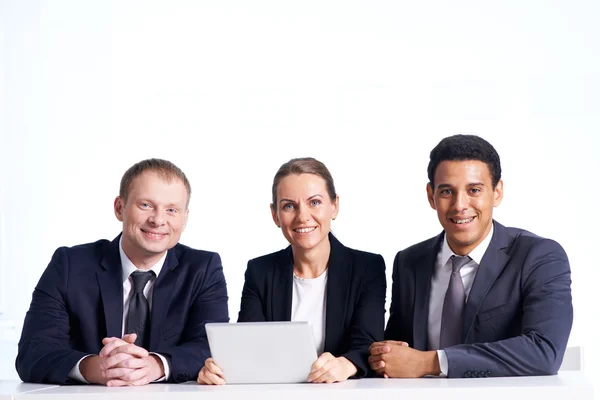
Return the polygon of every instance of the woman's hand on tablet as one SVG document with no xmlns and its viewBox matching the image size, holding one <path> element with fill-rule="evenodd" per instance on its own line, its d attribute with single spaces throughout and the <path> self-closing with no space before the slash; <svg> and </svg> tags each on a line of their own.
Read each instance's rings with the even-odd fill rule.
<svg viewBox="0 0 600 400">
<path fill-rule="evenodd" d="M 341 382 L 346 380 L 357 373 L 357 369 L 354 364 L 344 357 L 334 357 L 331 353 L 327 352 L 322 354 L 318 358 L 313 364 L 309 375 L 307 381 L 313 383 L 328 383 Z"/>
<path fill-rule="evenodd" d="M 200 371 L 198 375 L 197 381 L 199 384 L 214 385 L 222 385 L 226 383 L 223 376 L 223 372 L 219 366 L 214 362 L 212 358 L 208 358 L 205 362 L 205 364 Z"/>
</svg>

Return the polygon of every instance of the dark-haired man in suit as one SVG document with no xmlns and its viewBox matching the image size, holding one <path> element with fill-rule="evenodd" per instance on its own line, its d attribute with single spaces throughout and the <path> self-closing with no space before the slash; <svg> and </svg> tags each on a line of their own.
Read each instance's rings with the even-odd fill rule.
<svg viewBox="0 0 600 400">
<path fill-rule="evenodd" d="M 122 233 L 111 242 L 107 240 L 57 250 L 35 289 L 30 307 L 25 319 L 16 364 L 19 375 L 26 382 L 49 383 L 92 383 L 110 386 L 136 386 L 154 382 L 180 382 L 195 379 L 206 358 L 210 356 L 204 325 L 208 322 L 228 322 L 226 285 L 219 254 L 193 249 L 178 243 L 188 219 L 188 207 L 191 190 L 186 176 L 178 167 L 166 160 L 148 159 L 133 165 L 122 177 L 119 194 L 114 203 L 114 213 L 123 226 Z"/>
<path fill-rule="evenodd" d="M 420 377 L 428 375 L 450 377 L 475 377 L 556 374 L 561 364 L 572 325 L 573 314 L 570 285 L 570 267 L 566 254 L 559 244 L 521 229 L 505 227 L 492 219 L 493 208 L 499 205 L 503 197 L 500 160 L 496 150 L 484 139 L 471 135 L 456 135 L 444 139 L 431 151 L 428 172 L 427 194 L 430 205 L 436 212 L 444 231 L 438 236 L 412 246 L 398 253 L 394 261 L 391 310 L 384 341 L 371 345 L 369 362 L 373 370 L 384 377 Z"/>
</svg>

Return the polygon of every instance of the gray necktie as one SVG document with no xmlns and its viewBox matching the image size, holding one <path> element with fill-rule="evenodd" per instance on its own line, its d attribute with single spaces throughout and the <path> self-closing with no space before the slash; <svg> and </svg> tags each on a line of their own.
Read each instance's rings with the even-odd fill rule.
<svg viewBox="0 0 600 400">
<path fill-rule="evenodd" d="M 131 272 L 132 283 L 133 281 L 132 293 L 129 305 L 126 333 L 136 333 L 137 337 L 135 345 L 148 349 L 150 315 L 149 304 L 143 293 L 144 288 L 148 282 L 154 275 L 154 271 L 149 271 L 143 272 L 139 271 Z"/>
<path fill-rule="evenodd" d="M 460 273 L 460 269 L 472 259 L 467 256 L 458 256 L 454 255 L 452 258 L 452 272 L 447 291 L 445 296 L 442 313 L 440 337 L 440 349 L 441 349 L 461 343 L 461 339 L 463 322 L 463 313 L 466 297 L 465 290 Z"/>
</svg>

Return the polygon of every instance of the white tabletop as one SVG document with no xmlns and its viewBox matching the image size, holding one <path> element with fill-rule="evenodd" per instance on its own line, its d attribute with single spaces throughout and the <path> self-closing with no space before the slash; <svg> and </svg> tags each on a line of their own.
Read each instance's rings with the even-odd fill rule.
<svg viewBox="0 0 600 400">
<path fill-rule="evenodd" d="M 242 400 L 257 399 L 311 400 L 326 399 L 342 399 L 346 400 L 370 398 L 387 399 L 436 399 L 453 400 L 480 399 L 491 400 L 542 399 L 546 400 L 559 399 L 593 399 L 593 387 L 581 372 L 565 372 L 557 376 L 505 378 L 445 379 L 428 378 L 422 379 L 363 379 L 328 385 L 324 384 L 241 385 L 203 386 L 190 382 L 183 384 L 155 384 L 142 387 L 111 388 L 90 385 L 70 386 L 49 386 L 0 382 L 1 393 L 6 394 L 13 390 L 13 399 L 43 400 L 108 397 L 112 400 L 145 400 L 165 398 L 167 392 L 169 398 L 203 400 L 238 399 Z M 7 399 L 12 397 L 0 397 L 0 399 Z"/>
<path fill-rule="evenodd" d="M 4 400 L 13 399 L 13 396 L 28 392 L 33 393 L 37 391 L 44 390 L 50 388 L 56 387 L 56 385 L 47 385 L 35 384 L 23 383 L 19 381 L 0 381 L 0 400 Z"/>
</svg>

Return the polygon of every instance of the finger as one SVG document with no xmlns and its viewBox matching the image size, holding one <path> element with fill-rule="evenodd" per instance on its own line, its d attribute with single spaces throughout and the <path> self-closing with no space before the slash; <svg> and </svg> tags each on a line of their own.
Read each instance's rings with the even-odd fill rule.
<svg viewBox="0 0 600 400">
<path fill-rule="evenodd" d="M 409 347 L 409 344 L 407 342 L 403 341 L 399 341 L 387 340 L 389 341 L 385 341 L 385 343 L 389 343 L 390 344 L 402 346 Z"/>
<path fill-rule="evenodd" d="M 385 367 L 385 362 L 383 361 L 378 361 L 376 362 L 370 363 L 370 365 L 371 369 L 377 372 L 379 371 L 383 371 L 383 370 Z"/>
<path fill-rule="evenodd" d="M 131 355 L 124 353 L 120 353 L 113 356 L 107 357 L 102 358 L 100 364 L 100 369 L 103 370 L 107 370 L 115 367 L 122 362 L 132 357 Z"/>
<path fill-rule="evenodd" d="M 383 360 L 383 355 L 372 355 L 368 357 L 368 362 L 369 364 L 376 363 Z"/>
<path fill-rule="evenodd" d="M 151 368 L 145 367 L 143 368 L 130 370 L 122 375 L 115 379 L 110 379 L 106 382 L 106 386 L 125 386 L 132 385 L 135 381 L 139 385 L 144 381 L 149 382 L 148 374 Z M 104 372 L 109 373 L 109 370 Z"/>
<path fill-rule="evenodd" d="M 387 343 L 383 342 L 373 342 L 370 346 L 369 348 L 371 349 L 375 347 L 380 347 L 385 345 Z"/>
<path fill-rule="evenodd" d="M 125 359 L 117 364 L 113 365 L 112 368 L 121 368 L 138 369 L 149 365 L 148 364 L 147 358 L 139 358 L 128 355 L 125 355 L 129 357 Z M 125 354 L 123 353 L 118 353 L 121 354 Z"/>
<path fill-rule="evenodd" d="M 385 379 L 389 379 L 389 376 L 385 373 L 384 372 L 383 376 Z"/>
<path fill-rule="evenodd" d="M 122 353 L 130 354 L 131 356 L 143 358 L 148 356 L 148 351 L 145 349 L 134 344 L 130 344 L 125 342 L 125 344 L 116 348 L 109 353 L 109 357 L 117 354 Z"/>
<path fill-rule="evenodd" d="M 216 375 L 218 375 L 222 377 L 223 373 L 222 369 L 211 359 L 210 358 L 211 361 L 205 363 L 205 367 L 206 367 L 208 371 Z"/>
<path fill-rule="evenodd" d="M 370 354 L 373 355 L 379 354 L 383 348 L 390 347 L 389 344 L 383 343 L 378 343 L 378 345 L 376 346 L 370 346 L 369 351 Z"/>
<path fill-rule="evenodd" d="M 312 382 L 313 383 L 331 383 L 335 382 L 339 380 L 338 375 L 338 370 L 336 367 L 332 367 L 319 376 L 315 378 Z"/>
<path fill-rule="evenodd" d="M 119 338 L 107 338 L 103 339 L 104 346 L 101 350 L 99 354 L 101 357 L 105 357 L 109 356 L 110 353 L 117 348 L 124 345 L 127 345 L 128 343 Z M 107 341 L 107 343 L 104 342 Z"/>
<path fill-rule="evenodd" d="M 115 340 L 121 340 L 120 338 L 116 337 L 107 337 L 103 339 L 102 340 L 102 344 L 105 345 Z"/>
<path fill-rule="evenodd" d="M 384 345 L 386 346 L 376 347 L 372 348 L 370 352 L 371 356 L 377 356 L 383 354 L 389 353 L 391 350 L 390 346 L 388 345 Z"/>
<path fill-rule="evenodd" d="M 202 384 L 213 385 L 221 385 L 225 384 L 225 380 L 221 377 L 208 371 L 204 366 L 200 373 L 198 378 L 199 378 L 198 382 Z M 199 381 L 201 380 L 202 382 Z"/>
<path fill-rule="evenodd" d="M 328 377 L 328 373 L 335 365 L 335 358 L 328 361 L 321 367 L 317 369 L 310 373 L 308 377 L 308 381 L 311 382 L 316 383 L 325 381 Z"/>
<path fill-rule="evenodd" d="M 137 340 L 137 335 L 136 333 L 133 333 L 129 334 L 125 334 L 122 339 L 127 342 L 131 344 L 135 343 L 136 338 Z"/>
<path fill-rule="evenodd" d="M 207 377 L 205 376 L 206 368 L 204 365 L 200 371 L 199 371 L 197 379 L 197 383 L 200 384 L 210 384 Z"/>
<path fill-rule="evenodd" d="M 151 368 L 147 367 L 143 367 L 143 368 L 136 369 L 132 369 L 127 372 L 120 377 L 119 379 L 130 383 L 133 382 L 140 380 L 149 374 Z"/>
<path fill-rule="evenodd" d="M 135 381 L 130 383 L 130 386 L 142 386 L 150 383 L 150 378 L 147 376 L 145 376 L 139 380 Z"/>
<path fill-rule="evenodd" d="M 331 353 L 327 352 L 326 352 L 322 354 L 321 354 L 313 364 L 311 367 L 311 373 L 319 369 L 320 368 L 330 360 L 335 358 Z"/>
<path fill-rule="evenodd" d="M 313 383 L 322 383 L 326 381 L 330 376 L 329 371 L 323 371 L 321 374 L 321 368 L 314 373 L 310 375 L 309 374 L 309 378 L 308 382 Z"/>
<path fill-rule="evenodd" d="M 116 379 L 121 379 L 127 375 L 134 371 L 134 369 L 126 368 L 110 368 L 112 369 L 105 370 L 102 372 L 102 376 L 107 379 L 109 380 Z"/>
<path fill-rule="evenodd" d="M 146 375 L 137 380 L 133 381 L 129 381 L 121 379 L 117 379 L 109 380 L 106 385 L 110 387 L 134 386 L 139 386 L 144 385 L 150 383 L 148 376 Z"/>
<path fill-rule="evenodd" d="M 113 379 L 115 380 L 111 380 L 107 381 L 106 386 L 110 387 L 114 387 L 129 386 L 129 382 L 123 380 L 117 379 Z"/>
</svg>

